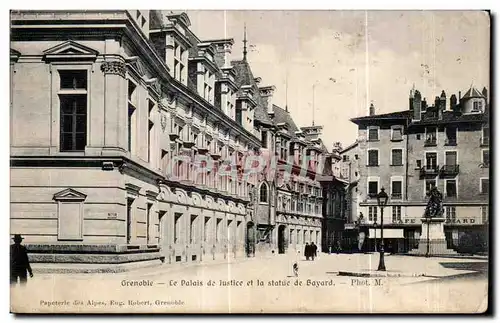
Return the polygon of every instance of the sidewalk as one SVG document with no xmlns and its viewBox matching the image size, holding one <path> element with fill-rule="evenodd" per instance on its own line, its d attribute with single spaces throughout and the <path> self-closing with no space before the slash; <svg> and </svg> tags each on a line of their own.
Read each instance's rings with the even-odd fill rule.
<svg viewBox="0 0 500 323">
<path fill-rule="evenodd" d="M 403 255 L 385 255 L 385 262 L 386 272 L 378 272 L 379 254 L 332 254 L 321 257 L 318 261 L 323 262 L 325 266 L 329 268 L 327 273 L 345 276 L 370 277 L 417 277 L 421 276 L 430 277 L 444 277 L 461 273 L 475 272 L 471 270 L 464 269 L 458 270 L 449 266 L 442 266 L 449 264 L 455 264 L 455 267 L 463 263 L 475 263 L 479 262 L 487 264 L 487 258 L 483 259 L 475 259 L 456 257 L 451 258 L 437 257 L 410 257 Z"/>
</svg>

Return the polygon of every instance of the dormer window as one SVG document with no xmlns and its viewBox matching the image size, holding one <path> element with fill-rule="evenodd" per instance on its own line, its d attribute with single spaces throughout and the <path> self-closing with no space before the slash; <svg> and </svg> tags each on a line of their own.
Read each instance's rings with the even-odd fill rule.
<svg viewBox="0 0 500 323">
<path fill-rule="evenodd" d="M 483 102 L 481 101 L 477 101 L 473 102 L 473 107 L 472 112 L 482 112 L 483 106 Z"/>
<path fill-rule="evenodd" d="M 186 63 L 185 61 L 186 51 L 180 44 L 176 43 L 174 45 L 174 67 L 173 71 L 174 75 L 174 78 L 182 83 L 186 83 L 186 80 L 184 75 L 186 70 Z"/>
<path fill-rule="evenodd" d="M 204 98 L 205 100 L 211 103 L 213 103 L 213 85 L 212 81 L 213 75 L 209 70 L 206 70 L 204 76 L 204 94 L 203 92 Z"/>
</svg>

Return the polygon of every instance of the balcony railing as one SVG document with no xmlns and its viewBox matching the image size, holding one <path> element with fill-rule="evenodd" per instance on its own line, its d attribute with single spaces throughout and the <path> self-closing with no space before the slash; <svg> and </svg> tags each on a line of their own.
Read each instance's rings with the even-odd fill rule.
<svg viewBox="0 0 500 323">
<path fill-rule="evenodd" d="M 423 177 L 429 176 L 434 177 L 438 175 L 439 171 L 439 166 L 425 166 L 420 169 L 420 176 Z"/>
<path fill-rule="evenodd" d="M 454 176 L 458 174 L 459 172 L 459 165 L 443 165 L 440 170 L 441 176 Z"/>
<path fill-rule="evenodd" d="M 489 146 L 489 137 L 483 137 L 481 138 L 480 139 L 480 146 Z"/>
<path fill-rule="evenodd" d="M 429 138 L 425 140 L 424 146 L 435 146 L 437 145 L 437 141 L 436 138 Z"/>
<path fill-rule="evenodd" d="M 448 146 L 455 146 L 457 145 L 457 141 L 456 138 L 447 138 L 445 141 L 445 145 Z"/>
<path fill-rule="evenodd" d="M 391 199 L 401 199 L 402 197 L 402 193 L 392 193 L 391 195 Z"/>
</svg>

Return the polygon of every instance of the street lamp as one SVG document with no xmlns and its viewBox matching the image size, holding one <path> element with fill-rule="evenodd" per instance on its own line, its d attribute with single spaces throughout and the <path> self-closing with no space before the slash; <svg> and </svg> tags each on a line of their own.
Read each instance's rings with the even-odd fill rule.
<svg viewBox="0 0 500 323">
<path fill-rule="evenodd" d="M 381 187 L 381 190 L 377 196 L 377 203 L 380 208 L 381 214 L 381 243 L 379 251 L 380 253 L 379 263 L 378 267 L 378 271 L 386 271 L 384 259 L 384 250 L 383 229 L 383 219 L 384 221 L 383 210 L 387 203 L 388 197 L 387 193 L 385 193 L 385 189 Z"/>
</svg>

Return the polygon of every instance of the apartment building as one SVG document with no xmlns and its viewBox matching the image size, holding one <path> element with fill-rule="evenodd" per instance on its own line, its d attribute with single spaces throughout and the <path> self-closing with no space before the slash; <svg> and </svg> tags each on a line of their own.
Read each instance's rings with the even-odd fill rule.
<svg viewBox="0 0 500 323">
<path fill-rule="evenodd" d="M 380 210 L 377 205 L 376 196 L 383 186 L 389 195 L 389 201 L 384 214 L 384 237 L 391 250 L 403 252 L 414 247 L 419 238 L 421 222 L 428 198 L 427 194 L 432 187 L 436 187 L 444 195 L 445 221 L 445 230 L 448 246 L 459 251 L 473 244 L 476 249 L 484 249 L 489 210 L 489 110 L 487 89 L 480 92 L 472 86 L 462 97 L 460 93 L 451 95 L 448 105 L 445 91 L 435 97 L 434 104 L 430 105 L 417 89 L 410 90 L 409 105 L 408 110 L 376 115 L 373 105 L 370 110 L 370 115 L 352 119 L 359 127 L 360 175 L 358 186 L 360 194 L 359 209 L 371 227 L 370 232 L 370 240 L 380 236 Z"/>
</svg>

